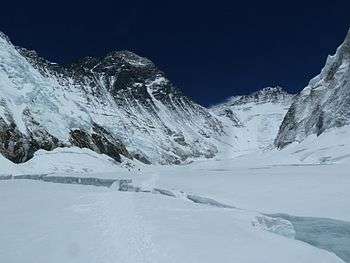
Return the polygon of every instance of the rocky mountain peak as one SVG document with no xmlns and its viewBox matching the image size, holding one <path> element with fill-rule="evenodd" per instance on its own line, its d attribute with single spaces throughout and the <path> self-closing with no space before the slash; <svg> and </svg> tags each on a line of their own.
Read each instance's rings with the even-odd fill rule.
<svg viewBox="0 0 350 263">
<path fill-rule="evenodd" d="M 136 67 L 154 67 L 154 66 L 153 62 L 146 58 L 140 56 L 130 51 L 125 50 L 123 51 L 114 51 L 109 53 L 104 59 L 105 61 L 118 62 L 122 61 L 122 62 L 130 65 Z"/>
<path fill-rule="evenodd" d="M 262 96 L 264 95 L 267 96 L 271 96 L 277 94 L 288 94 L 288 93 L 283 87 L 279 86 L 274 86 L 276 87 L 266 87 L 253 93 L 254 94 L 258 94 Z"/>
<path fill-rule="evenodd" d="M 40 57 L 35 51 L 13 46 L 2 33 L 0 44 L 0 153 L 14 162 L 24 162 L 32 158 L 35 152 L 41 149 L 50 150 L 60 147 L 78 146 L 108 155 L 119 162 L 124 158 L 134 158 L 146 163 L 177 164 L 196 157 L 213 157 L 218 151 L 217 145 L 220 136 L 224 133 L 222 123 L 205 108 L 197 104 L 177 90 L 161 71 L 149 60 L 128 51 L 112 52 L 101 58 L 87 57 L 69 65 L 61 65 L 50 62 Z"/>
<path fill-rule="evenodd" d="M 291 98 L 293 95 L 289 93 L 283 88 L 279 86 L 274 86 L 276 87 L 267 87 L 253 93 L 245 97 L 253 99 L 252 100 L 255 102 L 263 103 L 270 102 L 274 103 L 283 101 L 283 100 Z"/>
<path fill-rule="evenodd" d="M 152 61 L 146 58 L 140 56 L 132 52 L 128 51 L 113 51 L 102 57 L 93 57 L 89 56 L 78 60 L 70 65 L 66 67 L 74 70 L 83 69 L 87 71 L 100 72 L 106 72 L 115 73 L 115 71 L 123 68 L 127 69 L 142 70 L 151 69 L 155 70 L 155 66 Z"/>
</svg>

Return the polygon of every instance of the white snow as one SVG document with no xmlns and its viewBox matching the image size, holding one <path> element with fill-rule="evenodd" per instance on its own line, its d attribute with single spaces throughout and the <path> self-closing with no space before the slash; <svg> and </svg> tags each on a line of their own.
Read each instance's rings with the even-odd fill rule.
<svg viewBox="0 0 350 263">
<path fill-rule="evenodd" d="M 0 183 L 0 245 L 0 262 L 59 262 L 121 262 L 177 262 L 293 262 L 307 263 L 314 262 L 343 262 L 333 254 L 313 247 L 304 243 L 262 230 L 252 224 L 257 213 L 237 210 L 207 207 L 172 198 L 142 193 L 123 193 L 103 188 L 52 184 L 29 181 L 8 181 Z"/>
<path fill-rule="evenodd" d="M 281 151 L 276 150 L 244 155 L 229 159 L 227 158 L 197 162 L 189 165 L 176 167 L 145 167 L 143 172 L 151 178 L 156 176 L 157 180 L 154 186 L 164 189 L 174 189 L 209 197 L 226 204 L 246 209 L 269 213 L 284 213 L 301 216 L 325 217 L 350 221 L 350 212 L 348 208 L 350 197 L 350 178 L 349 174 L 350 164 L 350 125 L 327 132 L 317 138 L 311 137 L 299 144 L 294 144 Z"/>
<path fill-rule="evenodd" d="M 74 175 L 78 176 L 97 173 L 102 169 L 106 173 L 115 171 L 122 166 L 117 162 L 111 158 L 105 155 L 96 153 L 88 149 L 82 149 L 75 147 L 69 148 L 58 148 L 52 151 L 39 150 L 35 154 L 34 158 L 25 163 L 19 164 L 13 174 L 45 174 L 45 173 L 58 175 Z"/>
</svg>

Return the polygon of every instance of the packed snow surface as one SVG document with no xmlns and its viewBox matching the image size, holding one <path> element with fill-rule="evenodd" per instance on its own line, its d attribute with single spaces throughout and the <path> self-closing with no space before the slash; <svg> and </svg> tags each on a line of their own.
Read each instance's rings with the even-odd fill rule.
<svg viewBox="0 0 350 263">
<path fill-rule="evenodd" d="M 343 262 L 333 254 L 298 241 L 268 232 L 256 227 L 252 223 L 257 213 L 237 210 L 208 207 L 165 196 L 158 196 L 145 193 L 124 193 L 105 188 L 51 184 L 23 180 L 23 181 L 5 181 L 0 184 L 0 209 L 1 213 L 0 224 L 1 231 L 0 240 L 0 262 L 7 262 L 153 262 L 294 262 Z"/>
</svg>

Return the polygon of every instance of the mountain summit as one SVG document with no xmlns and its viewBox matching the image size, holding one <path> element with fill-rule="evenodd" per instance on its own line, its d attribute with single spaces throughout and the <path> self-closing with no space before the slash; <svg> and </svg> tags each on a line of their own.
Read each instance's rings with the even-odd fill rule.
<svg viewBox="0 0 350 263">
<path fill-rule="evenodd" d="M 87 57 L 69 65 L 58 65 L 41 58 L 36 52 L 13 46 L 7 37 L 1 32 L 0 37 L 0 153 L 14 162 L 26 162 L 39 149 L 51 150 L 58 147 L 76 146 L 90 149 L 110 156 L 119 162 L 123 158 L 137 159 L 146 163 L 181 163 L 192 157 L 213 157 L 218 150 L 216 140 L 223 132 L 221 122 L 206 109 L 197 104 L 181 93 L 151 61 L 128 51 L 112 52 L 101 58 Z"/>
</svg>

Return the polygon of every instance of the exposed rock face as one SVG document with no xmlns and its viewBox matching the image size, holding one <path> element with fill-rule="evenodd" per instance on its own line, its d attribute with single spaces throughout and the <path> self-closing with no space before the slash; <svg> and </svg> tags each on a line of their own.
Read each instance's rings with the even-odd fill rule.
<svg viewBox="0 0 350 263">
<path fill-rule="evenodd" d="M 222 123 L 206 109 L 195 103 L 176 89 L 160 70 L 149 60 L 127 51 L 113 52 L 102 58 L 88 57 L 70 65 L 60 65 L 47 61 L 39 56 L 36 52 L 13 46 L 5 35 L 0 33 L 0 152 L 6 157 L 15 162 L 23 162 L 31 158 L 36 150 L 41 149 L 49 150 L 59 147 L 74 145 L 89 148 L 97 152 L 106 154 L 117 160 L 121 160 L 121 155 L 131 158 L 136 158 L 146 163 L 159 163 L 163 164 L 180 163 L 192 157 L 213 157 L 217 151 L 217 139 L 224 134 Z"/>
<path fill-rule="evenodd" d="M 217 105 L 211 108 L 212 112 L 218 115 L 223 122 L 230 136 L 227 140 L 241 154 L 245 152 L 249 152 L 271 148 L 279 128 L 284 116 L 292 102 L 294 95 L 288 93 L 280 87 L 268 87 L 249 95 L 235 96 L 227 100 L 227 102 Z"/>
<path fill-rule="evenodd" d="M 10 160 L 15 163 L 20 163 L 32 158 L 35 152 L 40 149 L 51 150 L 57 147 L 63 147 L 65 144 L 60 143 L 58 139 L 51 135 L 44 129 L 36 129 L 32 131 L 28 131 L 28 134 L 24 134 L 19 130 L 14 122 L 7 123 L 0 116 L 0 151 L 4 156 Z"/>
<path fill-rule="evenodd" d="M 333 56 L 329 56 L 325 65 L 320 74 L 311 80 L 306 88 L 298 95 L 288 111 L 279 130 L 275 143 L 277 147 L 281 148 L 292 142 L 301 141 L 309 135 L 314 134 L 319 135 L 328 129 L 335 127 L 339 127 L 350 124 L 350 30 L 344 41 Z"/>
<path fill-rule="evenodd" d="M 113 138 L 114 137 L 101 127 L 94 125 L 92 135 L 83 130 L 72 130 L 70 133 L 70 140 L 71 144 L 80 148 L 87 148 L 92 150 L 98 153 L 103 153 L 115 159 L 116 161 L 121 162 L 120 154 L 132 159 L 132 156 L 128 152 L 125 146 L 117 139 Z"/>
</svg>

